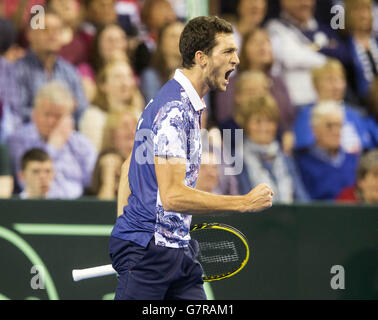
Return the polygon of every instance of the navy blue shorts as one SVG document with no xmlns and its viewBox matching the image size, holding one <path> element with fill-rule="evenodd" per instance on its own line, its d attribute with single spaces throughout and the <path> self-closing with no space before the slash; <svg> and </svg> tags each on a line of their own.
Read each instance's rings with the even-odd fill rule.
<svg viewBox="0 0 378 320">
<path fill-rule="evenodd" d="M 115 300 L 206 300 L 206 296 L 204 290 L 202 276 L 203 271 L 201 265 L 197 260 L 198 250 L 198 244 L 195 240 L 191 240 L 189 246 L 185 248 L 172 248 L 159 246 L 155 245 L 154 237 L 145 248 L 131 241 L 110 237 L 110 248 L 109 252 L 113 267 L 118 272 L 118 283 L 115 296 Z"/>
</svg>

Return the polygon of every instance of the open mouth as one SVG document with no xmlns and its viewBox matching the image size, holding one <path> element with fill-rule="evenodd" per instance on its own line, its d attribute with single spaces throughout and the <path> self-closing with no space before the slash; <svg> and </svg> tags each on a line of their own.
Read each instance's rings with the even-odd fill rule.
<svg viewBox="0 0 378 320">
<path fill-rule="evenodd" d="M 225 81 L 226 79 L 228 83 L 231 73 L 235 70 L 233 69 L 230 70 L 225 73 Z"/>
</svg>

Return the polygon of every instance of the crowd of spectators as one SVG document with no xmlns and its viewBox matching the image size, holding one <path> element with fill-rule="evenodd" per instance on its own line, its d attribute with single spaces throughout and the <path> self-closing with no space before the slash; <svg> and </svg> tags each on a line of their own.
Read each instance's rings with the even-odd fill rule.
<svg viewBox="0 0 378 320">
<path fill-rule="evenodd" d="M 378 3 L 373 0 L 242 0 L 234 1 L 218 0 L 209 2 L 210 13 L 225 18 L 233 24 L 235 39 L 239 47 L 240 66 L 232 75 L 226 92 L 215 92 L 204 97 L 208 108 L 202 113 L 203 147 L 202 163 L 197 185 L 197 189 L 220 194 L 243 194 L 261 183 L 267 183 L 275 193 L 274 203 L 322 201 L 364 203 L 378 203 L 378 16 Z M 181 64 L 179 39 L 189 13 L 186 0 L 5 0 L 0 2 L 0 197 L 75 199 L 86 195 L 108 200 L 116 199 L 122 163 L 131 153 L 138 119 L 145 106 Z M 331 6 L 342 4 L 345 8 L 345 26 L 339 29 L 331 25 Z M 237 155 L 242 155 L 242 168 L 238 172 L 230 170 L 235 164 Z M 35 5 L 44 7 L 43 15 L 36 9 Z M 242 144 L 237 138 L 243 129 Z"/>
</svg>

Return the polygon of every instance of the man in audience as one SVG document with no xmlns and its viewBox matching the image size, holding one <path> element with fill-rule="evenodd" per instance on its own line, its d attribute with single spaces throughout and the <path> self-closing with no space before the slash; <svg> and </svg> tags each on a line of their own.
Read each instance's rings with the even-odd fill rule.
<svg viewBox="0 0 378 320">
<path fill-rule="evenodd" d="M 317 22 L 314 16 L 316 0 L 280 0 L 281 10 L 280 17 L 269 22 L 267 26 L 267 29 L 272 38 L 276 59 L 282 68 L 283 76 L 288 88 L 291 100 L 295 106 L 301 106 L 315 102 L 316 96 L 314 88 L 311 81 L 311 76 L 310 72 L 312 68 L 322 65 L 325 61 L 326 56 L 331 56 L 337 58 L 342 61 L 349 61 L 345 53 L 345 46 L 329 26 L 322 25 Z"/>
<path fill-rule="evenodd" d="M 336 196 L 340 193 L 342 189 L 354 184 L 356 179 L 355 174 L 359 156 L 356 154 L 347 153 L 341 146 L 341 129 L 344 121 L 342 108 L 339 103 L 331 102 L 318 104 L 312 111 L 312 125 L 315 138 L 315 142 L 312 146 L 299 150 L 294 154 L 302 176 L 302 179 L 312 200 L 334 200 Z"/>
<path fill-rule="evenodd" d="M 57 15 L 48 11 L 45 15 L 45 29 L 33 29 L 31 25 L 27 31 L 27 35 L 30 45 L 30 49 L 26 56 L 16 62 L 15 67 L 16 77 L 19 88 L 20 102 L 19 109 L 22 113 L 23 121 L 30 121 L 30 116 L 34 98 L 37 92 L 47 81 L 56 79 L 65 83 L 72 92 L 76 102 L 75 117 L 76 124 L 82 113 L 87 107 L 88 103 L 81 83 L 80 77 L 72 64 L 68 63 L 62 58 L 57 55 L 64 44 L 62 37 L 63 24 L 61 18 Z"/>
<path fill-rule="evenodd" d="M 78 132 L 74 130 L 72 115 L 74 108 L 74 101 L 70 92 L 61 82 L 53 81 L 48 83 L 39 90 L 35 98 L 34 107 L 31 117 L 32 121 L 24 126 L 8 139 L 8 143 L 10 152 L 14 166 L 14 173 L 19 172 L 21 167 L 21 159 L 23 154 L 28 150 L 32 148 L 40 148 L 46 151 L 49 155 L 54 163 L 55 173 L 54 183 L 51 187 L 51 197 L 58 198 L 76 198 L 82 195 L 84 187 L 89 186 L 92 172 L 97 156 L 95 149 L 90 140 Z"/>
<path fill-rule="evenodd" d="M 19 179 L 23 185 L 23 190 L 20 194 L 20 199 L 43 198 L 50 198 L 50 191 L 54 176 L 54 171 L 53 164 L 52 160 L 46 152 L 41 149 L 33 148 L 35 149 L 28 150 L 23 156 L 21 162 L 21 170 L 19 173 Z"/>
</svg>

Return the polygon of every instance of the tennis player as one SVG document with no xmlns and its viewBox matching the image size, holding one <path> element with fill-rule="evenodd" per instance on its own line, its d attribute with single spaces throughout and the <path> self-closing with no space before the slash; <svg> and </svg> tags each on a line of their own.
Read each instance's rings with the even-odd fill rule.
<svg viewBox="0 0 378 320">
<path fill-rule="evenodd" d="M 207 299 L 203 288 L 202 269 L 197 259 L 198 243 L 191 239 L 189 234 L 192 214 L 229 213 L 260 211 L 271 206 L 273 193 L 267 185 L 261 184 L 244 196 L 226 196 L 210 194 L 195 189 L 200 166 L 201 152 L 200 130 L 201 126 L 201 113 L 206 107 L 203 98 L 209 90 L 218 90 L 225 91 L 231 74 L 239 63 L 237 49 L 231 24 L 217 17 L 198 17 L 189 21 L 181 34 L 179 47 L 183 62 L 182 69 L 176 70 L 173 78 L 167 82 L 147 105 L 139 120 L 132 155 L 123 165 L 118 195 L 118 218 L 110 237 L 110 255 L 113 267 L 119 275 L 115 299 L 162 300 L 186 299 L 195 300 Z"/>
</svg>

